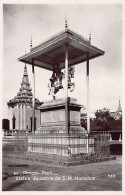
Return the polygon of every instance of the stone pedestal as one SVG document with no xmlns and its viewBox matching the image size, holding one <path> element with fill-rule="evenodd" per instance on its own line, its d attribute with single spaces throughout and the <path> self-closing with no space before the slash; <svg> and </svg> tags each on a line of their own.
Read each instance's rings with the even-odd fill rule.
<svg viewBox="0 0 125 195">
<path fill-rule="evenodd" d="M 74 99 L 68 98 L 68 110 L 69 110 L 68 114 L 69 122 L 68 121 L 69 130 L 67 131 L 65 123 L 65 99 L 60 99 L 46 102 L 39 108 L 41 112 L 41 125 L 39 129 L 34 134 L 28 135 L 28 150 L 26 153 L 26 158 L 28 156 L 41 161 L 45 163 L 65 165 L 68 166 L 80 164 L 84 164 L 93 162 L 97 162 L 106 160 L 110 160 L 110 151 L 109 134 L 99 134 L 95 135 L 87 134 L 84 128 L 80 127 L 80 111 L 82 106 Z M 23 146 L 25 144 L 22 144 L 22 148 Z"/>
<path fill-rule="evenodd" d="M 80 112 L 82 105 L 78 104 L 76 100 L 77 99 L 73 99 L 69 98 L 68 101 L 69 126 L 69 130 L 68 133 L 65 127 L 65 99 L 60 99 L 47 102 L 46 102 L 39 108 L 41 112 L 41 125 L 40 130 L 36 132 L 35 136 L 31 138 L 29 138 L 29 149 L 27 149 L 31 152 L 39 152 L 46 155 L 54 155 L 53 159 L 59 158 L 63 159 L 63 157 L 65 157 L 69 158 L 76 155 L 85 154 L 87 153 L 87 145 L 88 137 L 86 132 L 85 129 L 80 126 Z M 90 152 L 94 151 L 94 141 L 95 140 L 91 139 L 91 147 L 89 148 Z"/>
<path fill-rule="evenodd" d="M 60 133 L 65 133 L 67 134 L 65 127 L 65 99 L 56 99 L 58 100 L 54 100 L 47 102 L 46 102 L 40 107 L 41 115 L 41 131 L 50 131 L 51 134 L 52 130 L 56 133 L 62 132 Z M 83 106 L 77 103 L 76 99 L 69 98 L 68 101 L 68 107 L 69 123 L 68 121 L 69 127 L 69 134 L 76 133 L 79 131 L 83 132 L 81 133 L 85 132 L 84 127 L 83 129 L 80 125 L 80 111 Z"/>
</svg>

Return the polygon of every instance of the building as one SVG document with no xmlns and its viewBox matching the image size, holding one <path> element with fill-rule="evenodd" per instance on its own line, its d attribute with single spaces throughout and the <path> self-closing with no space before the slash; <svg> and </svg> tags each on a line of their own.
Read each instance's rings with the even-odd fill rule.
<svg viewBox="0 0 125 195">
<path fill-rule="evenodd" d="M 22 80 L 21 86 L 18 93 L 17 92 L 17 96 L 16 96 L 7 103 L 9 109 L 10 121 L 10 130 L 27 130 L 31 131 L 32 127 L 32 100 L 33 96 L 31 87 L 30 86 L 27 70 L 26 64 L 25 64 L 23 77 Z M 40 128 L 40 112 L 38 109 L 39 106 L 42 105 L 42 101 L 41 103 L 38 99 L 35 99 L 35 121 L 34 125 L 35 127 L 35 131 L 39 126 Z"/>
</svg>

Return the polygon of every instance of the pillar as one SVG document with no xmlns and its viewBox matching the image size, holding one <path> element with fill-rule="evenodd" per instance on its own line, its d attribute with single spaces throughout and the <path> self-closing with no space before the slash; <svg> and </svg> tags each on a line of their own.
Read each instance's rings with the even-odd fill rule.
<svg viewBox="0 0 125 195">
<path fill-rule="evenodd" d="M 22 130 L 22 103 L 20 106 L 20 130 Z"/>
<path fill-rule="evenodd" d="M 69 121 L 68 116 L 68 44 L 66 44 L 65 47 L 65 125 L 66 133 L 70 134 L 69 133 L 68 124 L 68 119 Z"/>
<path fill-rule="evenodd" d="M 112 141 L 112 135 L 110 133 L 110 141 Z"/>
<path fill-rule="evenodd" d="M 20 128 L 19 129 L 20 125 L 19 127 L 20 116 L 20 112 L 19 105 L 17 105 L 17 111 L 16 124 L 16 129 L 19 130 Z"/>
<path fill-rule="evenodd" d="M 22 130 L 24 130 L 24 105 L 22 103 Z"/>
<path fill-rule="evenodd" d="M 24 115 L 23 120 L 24 120 L 23 123 L 24 121 L 23 125 L 23 129 L 26 130 L 26 105 L 24 103 L 23 110 L 23 117 Z"/>
<path fill-rule="evenodd" d="M 89 153 L 89 141 L 88 132 L 86 135 L 86 153 Z"/>
<path fill-rule="evenodd" d="M 35 116 L 35 77 L 34 64 L 34 59 L 32 59 L 32 70 L 33 84 L 33 88 L 32 86 L 33 92 L 32 90 L 33 94 L 32 105 L 32 133 L 36 132 L 35 131 L 34 127 L 35 125 L 34 126 L 35 122 L 34 120 Z"/>
<path fill-rule="evenodd" d="M 88 132 L 87 139 L 87 143 L 86 141 L 87 147 L 87 154 L 89 151 L 89 141 L 88 136 L 90 132 L 90 101 L 89 86 L 89 53 L 87 53 L 87 57 L 86 72 L 86 76 L 87 90 L 87 134 Z"/>
<path fill-rule="evenodd" d="M 122 141 L 121 137 L 121 133 L 120 132 L 119 142 Z"/>
<path fill-rule="evenodd" d="M 10 107 L 9 110 L 10 110 L 9 114 L 10 126 L 10 131 L 12 128 L 12 116 L 13 118 L 12 113 L 12 107 Z"/>
<path fill-rule="evenodd" d="M 90 100 L 89 87 L 89 54 L 87 54 L 87 61 L 86 72 L 87 86 L 87 132 L 90 133 Z"/>
<path fill-rule="evenodd" d="M 18 112 L 19 124 L 19 131 L 21 129 L 20 124 L 20 105 L 18 105 Z"/>
</svg>

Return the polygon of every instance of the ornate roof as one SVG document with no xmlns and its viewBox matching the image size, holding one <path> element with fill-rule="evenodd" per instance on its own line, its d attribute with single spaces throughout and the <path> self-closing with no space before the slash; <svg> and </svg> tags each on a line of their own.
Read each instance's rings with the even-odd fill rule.
<svg viewBox="0 0 125 195">
<path fill-rule="evenodd" d="M 17 92 L 17 96 L 16 96 L 7 103 L 9 105 L 7 106 L 13 107 L 17 105 L 18 104 L 26 104 L 32 106 L 32 97 L 33 99 L 32 89 L 30 87 L 29 79 L 28 77 L 27 68 L 25 64 L 24 71 L 24 72 L 22 80 L 21 86 L 18 93 Z M 41 105 L 43 103 L 41 102 L 37 99 L 35 99 L 35 106 L 37 107 Z"/>
<path fill-rule="evenodd" d="M 118 110 L 116 111 L 121 112 L 122 112 L 121 106 L 120 99 L 119 100 Z"/>
<path fill-rule="evenodd" d="M 61 69 L 65 67 L 65 45 L 68 44 L 68 64 L 69 66 L 77 64 L 83 62 L 87 60 L 87 54 L 89 54 L 89 59 L 92 59 L 99 56 L 104 55 L 104 51 L 92 45 L 91 46 L 91 41 L 85 38 L 72 30 L 68 29 L 65 30 L 51 37 L 47 40 L 39 44 L 35 47 L 31 48 L 30 52 L 18 58 L 18 60 L 27 63 L 32 64 L 32 59 L 34 59 L 34 65 L 40 67 L 50 70 L 53 70 L 53 65 L 55 65 L 59 64 Z"/>
<path fill-rule="evenodd" d="M 116 120 L 120 119 L 121 117 L 122 119 L 122 110 L 121 106 L 120 99 L 119 100 L 118 108 L 116 112 L 110 112 L 110 116 L 114 118 Z"/>
</svg>

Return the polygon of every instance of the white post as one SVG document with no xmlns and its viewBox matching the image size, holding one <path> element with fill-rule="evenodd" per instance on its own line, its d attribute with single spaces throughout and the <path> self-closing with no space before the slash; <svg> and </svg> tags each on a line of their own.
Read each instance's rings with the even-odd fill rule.
<svg viewBox="0 0 125 195">
<path fill-rule="evenodd" d="M 87 86 L 87 132 L 90 133 L 90 100 L 89 87 L 89 54 L 87 54 L 87 61 L 86 72 Z"/>
<path fill-rule="evenodd" d="M 89 135 L 90 131 L 90 101 L 89 86 L 89 53 L 87 53 L 87 58 L 86 73 L 87 87 L 87 132 Z M 89 145 L 88 134 L 87 137 L 87 154 L 89 151 Z"/>
<path fill-rule="evenodd" d="M 22 103 L 20 106 L 20 130 L 22 130 Z"/>
<path fill-rule="evenodd" d="M 34 117 L 35 119 L 35 76 L 34 63 L 34 59 L 32 59 L 32 70 L 33 84 L 33 94 L 32 107 L 32 133 L 36 132 L 35 131 L 34 127 L 35 127 L 34 123 L 35 125 Z"/>
<path fill-rule="evenodd" d="M 89 153 L 89 143 L 88 132 L 86 135 L 86 153 Z"/>
<path fill-rule="evenodd" d="M 19 105 L 17 105 L 17 111 L 16 124 L 16 128 L 18 131 L 19 127 Z"/>
<path fill-rule="evenodd" d="M 66 44 L 65 47 L 65 122 L 67 134 L 68 132 L 69 134 L 68 129 L 68 44 Z"/>
<path fill-rule="evenodd" d="M 24 120 L 24 126 L 23 127 L 25 131 L 26 129 L 26 105 L 24 103 L 24 109 L 23 107 L 24 111 L 24 114 L 23 112 L 24 116 L 23 118 Z"/>
<path fill-rule="evenodd" d="M 10 118 L 9 116 L 10 122 L 10 130 L 12 130 L 12 108 L 10 106 L 10 114 L 9 112 Z"/>
<path fill-rule="evenodd" d="M 110 141 L 112 141 L 112 135 L 110 133 Z"/>
<path fill-rule="evenodd" d="M 120 132 L 119 142 L 122 141 L 121 138 L 121 134 Z"/>
<path fill-rule="evenodd" d="M 22 130 L 24 130 L 24 105 L 22 103 Z"/>
<path fill-rule="evenodd" d="M 18 121 L 19 119 L 18 126 L 19 127 L 18 130 L 20 130 L 21 129 L 20 124 L 20 105 L 18 105 Z"/>
</svg>

